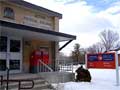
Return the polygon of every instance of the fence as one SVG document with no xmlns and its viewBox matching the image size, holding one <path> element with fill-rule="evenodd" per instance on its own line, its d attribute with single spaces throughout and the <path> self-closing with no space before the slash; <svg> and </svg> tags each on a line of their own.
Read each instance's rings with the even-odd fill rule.
<svg viewBox="0 0 120 90">
<path fill-rule="evenodd" d="M 54 72 L 54 71 L 59 71 L 59 72 L 72 72 L 73 73 L 73 69 L 75 68 L 72 66 L 80 64 L 80 62 L 74 62 L 72 60 L 56 60 L 55 62 L 56 62 L 54 66 L 52 66 L 53 64 L 47 64 L 43 62 L 42 60 L 39 60 L 39 64 L 37 68 L 37 70 L 38 72 Z M 82 65 L 82 64 L 81 64 Z M 54 67 L 55 66 L 55 67 Z M 51 68 L 52 67 L 52 68 Z"/>
<path fill-rule="evenodd" d="M 72 72 L 73 74 L 73 62 L 66 62 L 66 60 L 57 60 L 57 65 L 56 63 L 57 69 L 58 70 L 61 72 Z"/>
<path fill-rule="evenodd" d="M 55 67 L 56 66 L 54 69 L 54 70 L 50 67 L 51 65 L 50 66 L 44 63 L 43 61 L 39 60 L 39 64 L 38 71 L 41 72 L 53 72 L 55 69 L 55 71 L 64 72 L 73 72 L 73 62 L 66 62 L 66 60 L 57 60 L 56 63 Z"/>
</svg>

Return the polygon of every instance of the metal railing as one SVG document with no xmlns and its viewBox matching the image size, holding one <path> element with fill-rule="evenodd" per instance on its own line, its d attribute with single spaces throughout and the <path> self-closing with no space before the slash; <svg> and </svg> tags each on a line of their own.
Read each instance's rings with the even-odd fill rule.
<svg viewBox="0 0 120 90">
<path fill-rule="evenodd" d="M 3 75 L 0 75 L 0 81 L 1 85 L 0 83 L 1 87 L 3 84 Z"/>
<path fill-rule="evenodd" d="M 3 79 L 4 80 L 0 80 L 1 84 L 2 87 L 4 82 L 10 82 L 8 83 L 13 82 L 18 82 L 18 90 L 25 89 L 33 89 L 34 85 L 34 81 L 32 80 L 19 79 L 13 80 L 15 79 L 11 79 L 7 80 Z M 29 86 L 25 87 L 27 86 L 23 87 L 22 86 L 22 82 L 31 82 L 31 86 L 27 87 Z M 6 90 L 9 90 L 9 85 L 10 84 L 6 85 L 5 89 L 6 87 Z"/>
<path fill-rule="evenodd" d="M 67 64 L 63 64 L 59 65 L 60 72 L 61 71 L 69 71 L 73 72 L 73 64 L 69 63 Z"/>
<path fill-rule="evenodd" d="M 64 72 L 62 71 L 67 72 L 72 72 L 73 74 L 73 62 L 65 62 L 65 60 L 57 60 L 56 63 L 55 71 L 57 71 Z M 39 64 L 38 71 L 41 72 L 53 72 L 54 71 L 50 66 L 46 64 L 41 60 L 39 60 Z"/>
<path fill-rule="evenodd" d="M 53 72 L 53 69 L 42 61 L 43 60 L 39 60 L 39 70 L 38 68 L 39 72 Z"/>
<path fill-rule="evenodd" d="M 73 62 L 65 62 L 65 60 L 57 60 L 57 65 L 56 65 L 58 70 L 61 72 L 72 72 L 73 74 Z"/>
<path fill-rule="evenodd" d="M 7 89 L 5 90 L 9 90 L 9 83 L 12 82 L 18 82 L 18 90 L 25 89 L 32 89 L 34 86 L 34 81 L 32 80 L 25 79 L 27 80 L 23 79 L 9 79 L 9 69 L 7 67 L 7 79 L 4 79 L 2 74 L 1 76 L 0 74 L 0 78 L 1 88 L 3 85 L 5 81 L 6 83 L 6 87 L 3 87 Z M 22 87 L 22 82 L 31 82 L 31 86 L 29 87 Z"/>
</svg>

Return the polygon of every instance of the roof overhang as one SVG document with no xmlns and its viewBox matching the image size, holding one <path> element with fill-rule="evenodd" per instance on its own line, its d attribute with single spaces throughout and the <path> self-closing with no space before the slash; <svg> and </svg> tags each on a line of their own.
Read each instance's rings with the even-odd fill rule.
<svg viewBox="0 0 120 90">
<path fill-rule="evenodd" d="M 57 32 L 49 30 L 46 30 L 34 27 L 24 25 L 20 24 L 13 23 L 1 20 L 0 21 L 0 33 L 4 35 L 15 36 L 19 37 L 19 36 L 24 38 L 31 39 L 40 39 L 50 41 L 54 41 L 58 42 L 65 41 L 75 40 L 76 38 L 76 36 L 68 34 Z"/>
<path fill-rule="evenodd" d="M 37 10 L 37 11 L 45 13 L 49 15 L 49 16 L 58 17 L 60 20 L 62 18 L 62 14 L 52 11 L 48 9 L 44 8 L 40 6 L 35 5 L 31 3 L 27 2 L 23 0 L 2 0 L 2 2 L 6 2 L 15 4 L 29 9 Z"/>
</svg>

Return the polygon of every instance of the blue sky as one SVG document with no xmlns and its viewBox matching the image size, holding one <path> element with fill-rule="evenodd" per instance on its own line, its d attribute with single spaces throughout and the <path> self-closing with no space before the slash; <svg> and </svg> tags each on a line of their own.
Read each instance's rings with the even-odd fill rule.
<svg viewBox="0 0 120 90">
<path fill-rule="evenodd" d="M 60 21 L 60 27 L 59 31 L 62 32 L 75 35 L 77 36 L 77 39 L 75 40 L 71 43 L 65 48 L 62 51 L 68 54 L 73 50 L 73 47 L 75 43 L 79 43 L 81 46 L 81 47 L 85 48 L 100 41 L 99 34 L 102 31 L 106 29 L 109 29 L 114 30 L 114 31 L 119 33 L 120 36 L 120 0 L 24 0 L 32 3 L 49 9 L 60 13 L 64 16 L 63 17 Z"/>
<path fill-rule="evenodd" d="M 112 6 L 113 6 L 114 3 L 120 1 L 118 0 L 84 0 L 88 3 L 86 4 L 89 5 L 93 6 L 96 10 L 97 11 L 101 11 L 107 9 Z"/>
<path fill-rule="evenodd" d="M 64 5 L 72 4 L 84 1 L 86 2 L 86 5 L 91 6 L 93 7 L 93 11 L 96 12 L 104 11 L 105 10 L 109 8 L 110 7 L 115 6 L 116 3 L 117 5 L 118 1 L 120 4 L 120 0 L 56 0 L 54 1 L 60 2 L 64 1 L 65 2 Z M 120 12 L 120 11 L 119 10 L 119 12 Z"/>
</svg>

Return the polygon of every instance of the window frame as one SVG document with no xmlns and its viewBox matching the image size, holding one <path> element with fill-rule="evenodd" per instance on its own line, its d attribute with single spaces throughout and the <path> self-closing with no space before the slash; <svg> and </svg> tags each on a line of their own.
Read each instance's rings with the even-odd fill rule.
<svg viewBox="0 0 120 90">
<path fill-rule="evenodd" d="M 11 19 L 15 19 L 15 14 L 13 9 L 9 7 L 5 7 L 4 10 L 4 17 L 7 18 Z"/>
<path fill-rule="evenodd" d="M 0 36 L 0 42 L 3 42 L 1 43 L 0 44 L 0 52 L 7 52 L 7 49 L 8 45 L 7 47 L 8 38 L 5 36 Z M 2 39 L 3 41 L 4 42 L 1 41 Z"/>
</svg>

